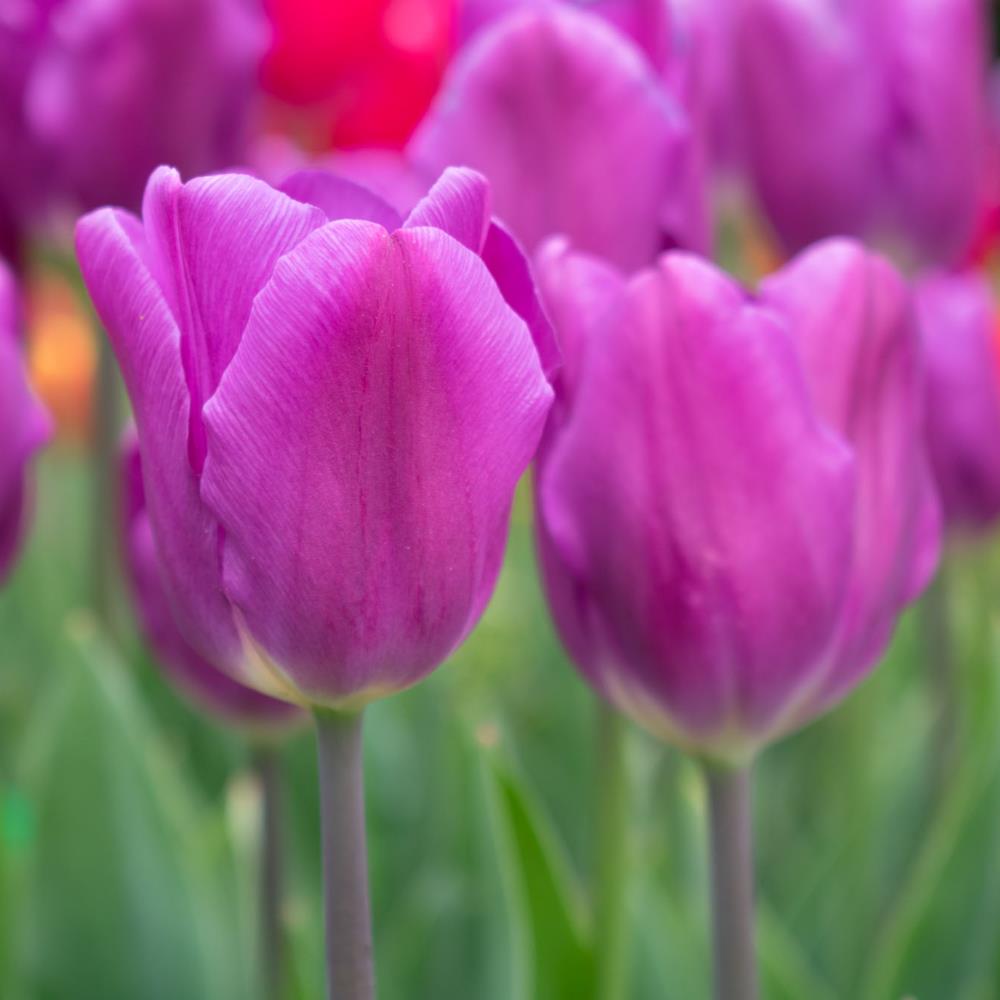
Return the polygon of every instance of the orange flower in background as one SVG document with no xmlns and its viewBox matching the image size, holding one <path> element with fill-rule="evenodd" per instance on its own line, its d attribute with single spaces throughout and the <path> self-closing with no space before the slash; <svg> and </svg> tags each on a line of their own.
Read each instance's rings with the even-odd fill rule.
<svg viewBox="0 0 1000 1000">
<path fill-rule="evenodd" d="M 456 0 L 362 0 L 332 4 L 325 0 L 269 0 L 267 7 L 273 30 L 272 47 L 263 64 L 263 87 L 285 107 L 276 108 L 272 116 L 286 129 L 305 134 L 308 145 L 323 147 L 403 146 L 436 92 L 453 47 Z M 316 127 L 310 127 L 309 118 L 316 120 Z"/>
<path fill-rule="evenodd" d="M 88 440 L 91 428 L 93 384 L 96 366 L 96 346 L 91 322 L 72 284 L 65 278 L 53 272 L 41 272 L 27 287 L 28 360 L 31 379 L 37 392 L 55 419 L 59 437 L 78 443 Z"/>
</svg>

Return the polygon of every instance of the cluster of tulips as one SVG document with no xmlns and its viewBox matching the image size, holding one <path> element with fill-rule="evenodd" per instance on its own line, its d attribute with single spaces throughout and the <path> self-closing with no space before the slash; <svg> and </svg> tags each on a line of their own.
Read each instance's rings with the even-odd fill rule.
<svg viewBox="0 0 1000 1000">
<path fill-rule="evenodd" d="M 62 0 L 1 21 L 0 134 L 0 224 L 13 261 L 37 218 L 87 208 L 74 230 L 78 265 L 123 377 L 135 422 L 122 447 L 120 522 L 139 620 L 167 671 L 204 709 L 249 729 L 285 730 L 311 712 L 319 741 L 329 996 L 358 1000 L 374 996 L 360 755 L 361 717 L 369 704 L 419 682 L 462 645 L 488 604 L 500 569 L 515 486 L 531 468 L 538 560 L 549 610 L 571 661 L 608 707 L 704 762 L 710 810 L 717 996 L 730 1000 L 756 997 L 748 778 L 757 753 L 840 702 L 880 661 L 901 612 L 933 578 L 946 531 L 987 529 L 1000 514 L 1000 366 L 994 341 L 995 300 L 980 263 L 991 241 L 997 142 L 988 98 L 986 9 L 975 0 L 737 1 L 672 5 L 668 0 L 466 0 L 449 23 L 453 52 L 440 90 L 403 149 L 306 156 L 248 142 L 250 93 L 267 34 L 249 4 L 200 0 L 90 4 Z M 8 571 L 26 522 L 25 467 L 50 430 L 21 363 L 14 280 L 0 283 L 0 572 Z M 735 190 L 749 194 L 788 260 L 749 291 L 713 262 L 712 222 Z M 163 36 L 191 45 L 181 62 Z"/>
</svg>

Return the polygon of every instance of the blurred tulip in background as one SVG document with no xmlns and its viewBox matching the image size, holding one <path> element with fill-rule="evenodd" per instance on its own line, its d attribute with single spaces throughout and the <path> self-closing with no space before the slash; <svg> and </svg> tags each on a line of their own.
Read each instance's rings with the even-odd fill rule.
<svg viewBox="0 0 1000 1000">
<path fill-rule="evenodd" d="M 947 524 L 952 528 L 982 530 L 992 525 L 1000 514 L 1000 344 L 998 340 L 996 299 L 987 279 L 978 273 L 940 274 L 923 279 L 917 287 L 916 300 L 926 356 L 927 376 L 927 433 L 929 453 Z"/>
<path fill-rule="evenodd" d="M 890 264 L 848 241 L 829 241 L 809 250 L 763 284 L 758 298 L 749 298 L 730 278 L 693 256 L 673 252 L 629 281 L 605 264 L 557 243 L 543 251 L 540 280 L 566 355 L 537 479 L 543 573 L 557 626 L 574 660 L 598 690 L 656 734 L 709 757 L 742 764 L 761 746 L 814 717 L 850 690 L 882 654 L 901 609 L 918 594 L 934 569 L 937 553 L 937 510 L 922 443 L 923 388 L 918 335 L 906 286 Z"/>
<path fill-rule="evenodd" d="M 413 162 L 435 172 L 453 163 L 470 166 L 487 174 L 495 194 L 497 214 L 531 252 L 549 235 L 566 233 L 581 250 L 600 254 L 622 268 L 638 268 L 650 262 L 660 250 L 676 246 L 704 250 L 708 242 L 700 163 L 689 120 L 646 50 L 599 13 L 611 5 L 597 5 L 597 12 L 570 3 L 515 4 L 510 12 L 486 21 L 456 56 L 434 103 L 407 149 Z"/>
<path fill-rule="evenodd" d="M 822 237 L 848 234 L 878 239 L 910 260 L 950 263 L 961 258 L 974 235 L 988 192 L 989 129 L 986 93 L 988 42 L 985 7 L 979 0 L 878 0 L 814 0 L 741 0 L 731 35 L 735 93 L 732 113 L 742 118 L 747 168 L 760 203 L 784 248 L 791 253 Z"/>
<path fill-rule="evenodd" d="M 253 0 L 61 0 L 38 4 L 14 0 L 0 19 L 0 232 L 9 254 L 16 250 L 18 237 L 51 213 L 70 213 L 108 203 L 138 207 L 147 176 L 157 164 L 168 161 L 188 173 L 201 173 L 239 164 L 245 159 L 260 62 L 268 40 L 268 25 Z"/>
<path fill-rule="evenodd" d="M 12 274 L 0 262 L 0 443 L 0 566 L 0 582 L 7 577 L 18 550 L 29 513 L 28 487 L 26 482 L 27 466 L 33 454 L 48 438 L 51 428 L 50 419 L 34 395 L 28 383 L 22 355 L 20 307 Z"/>
<path fill-rule="evenodd" d="M 314 123 L 305 141 L 317 151 L 330 147 L 402 146 L 425 111 L 437 89 L 454 44 L 455 0 L 353 0 L 344 3 L 325 0 L 266 0 L 267 11 L 273 27 L 273 42 L 264 63 L 263 80 L 266 91 L 287 105 L 311 110 Z"/>
</svg>

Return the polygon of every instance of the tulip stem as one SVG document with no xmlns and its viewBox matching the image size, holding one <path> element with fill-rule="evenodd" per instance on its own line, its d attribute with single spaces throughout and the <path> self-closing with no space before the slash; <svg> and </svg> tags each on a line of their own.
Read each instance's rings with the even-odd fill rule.
<svg viewBox="0 0 1000 1000">
<path fill-rule="evenodd" d="M 348 714 L 317 709 L 315 713 L 318 752 L 323 860 L 327 993 L 329 1000 L 373 1000 L 374 982 L 367 866 L 362 756 L 362 717 L 360 713 Z"/>
<path fill-rule="evenodd" d="M 939 800 L 951 774 L 956 747 L 958 725 L 957 682 L 949 604 L 949 584 L 946 566 L 943 561 L 937 574 L 925 593 L 921 609 L 921 621 L 924 643 L 927 655 L 932 703 L 936 708 L 931 738 L 930 791 L 933 802 Z"/>
<path fill-rule="evenodd" d="M 754 907 L 754 887 L 750 790 L 750 768 L 727 769 L 706 764 L 706 777 L 709 801 L 709 833 L 711 862 L 715 984 L 715 1000 L 758 1000 L 758 987 L 755 947 Z"/>
<path fill-rule="evenodd" d="M 621 715 L 601 700 L 598 704 L 597 733 L 597 849 L 594 912 L 595 944 L 595 1000 L 621 1000 L 627 993 L 626 907 L 627 901 L 627 828 L 628 786 L 626 760 L 626 724 Z"/>
<path fill-rule="evenodd" d="M 267 1000 L 280 1000 L 284 990 L 284 943 L 281 920 L 283 888 L 281 800 L 281 781 L 280 764 L 276 750 L 270 746 L 262 746 L 254 753 L 254 765 L 261 793 L 261 812 L 259 874 L 259 931 L 261 952 L 262 996 Z"/>
</svg>

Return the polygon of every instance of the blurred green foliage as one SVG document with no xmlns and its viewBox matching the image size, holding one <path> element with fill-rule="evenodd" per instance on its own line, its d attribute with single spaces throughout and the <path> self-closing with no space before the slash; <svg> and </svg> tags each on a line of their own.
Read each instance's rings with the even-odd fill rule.
<svg viewBox="0 0 1000 1000">
<path fill-rule="evenodd" d="M 82 457 L 54 450 L 39 464 L 36 522 L 23 560 L 0 598 L 0 997 L 9 1000 L 238 1000 L 255 997 L 255 860 L 259 799 L 246 743 L 189 709 L 161 678 L 130 627 L 114 642 L 87 613 L 89 480 Z M 839 710 L 764 754 L 758 766 L 755 805 L 761 959 L 767 1000 L 900 1000 L 985 1000 L 1000 997 L 1000 698 L 996 662 L 996 553 L 981 545 L 951 558 L 948 598 L 959 655 L 950 682 L 957 725 L 951 745 L 942 745 L 936 722 L 945 690 L 928 665 L 919 609 L 904 622 L 886 662 Z M 552 631 L 536 580 L 527 489 L 516 506 L 508 561 L 493 605 L 467 646 L 424 684 L 370 708 L 366 721 L 367 796 L 378 983 L 381 1000 L 475 997 L 484 1000 L 587 1000 L 593 951 L 587 887 L 594 849 L 594 701 L 567 664 Z M 633 728 L 629 734 L 629 957 L 633 1000 L 702 1000 L 709 996 L 703 791 L 696 765 Z M 318 817 L 312 738 L 307 729 L 284 746 L 287 888 L 284 918 L 291 952 L 287 1000 L 322 997 Z"/>
</svg>

